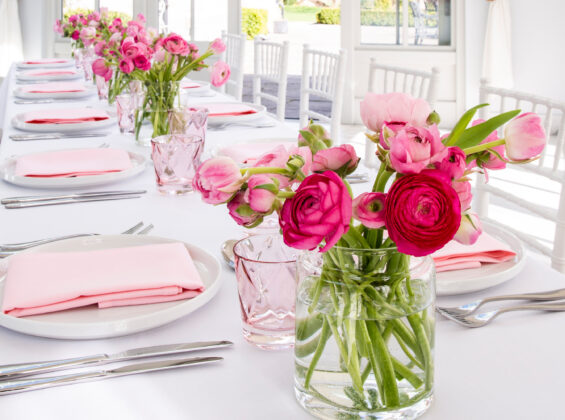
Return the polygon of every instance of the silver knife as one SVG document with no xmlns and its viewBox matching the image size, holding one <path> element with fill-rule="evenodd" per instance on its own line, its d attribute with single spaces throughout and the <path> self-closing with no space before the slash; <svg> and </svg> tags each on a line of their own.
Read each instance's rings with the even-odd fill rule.
<svg viewBox="0 0 565 420">
<path fill-rule="evenodd" d="M 15 141 L 41 140 L 61 139 L 72 138 L 80 138 L 99 137 L 103 137 L 108 135 L 108 133 L 52 133 L 48 134 L 13 134 L 8 137 Z"/>
<path fill-rule="evenodd" d="M 16 104 L 38 104 L 55 103 L 59 103 L 76 102 L 82 99 L 77 98 L 75 99 L 68 98 L 63 98 L 59 99 L 36 99 L 22 100 L 18 99 L 14 100 L 15 105 Z M 85 100 L 89 98 L 85 98 L 81 100 Z"/>
<path fill-rule="evenodd" d="M 17 203 L 39 202 L 63 199 L 74 199 L 83 198 L 100 197 L 120 195 L 134 195 L 145 194 L 147 190 L 118 190 L 116 191 L 104 191 L 80 193 L 75 194 L 59 195 L 28 196 L 10 197 L 0 200 L 0 203 L 4 205 L 8 204 Z"/>
<path fill-rule="evenodd" d="M 17 209 L 35 207 L 45 206 L 60 205 L 78 203 L 92 202 L 103 201 L 109 201 L 127 199 L 131 199 L 140 198 L 140 195 L 115 195 L 113 196 L 96 197 L 86 198 L 81 198 L 61 199 L 44 201 L 24 202 L 13 203 L 4 205 L 4 208 L 9 209 Z"/>
<path fill-rule="evenodd" d="M 6 365 L 0 366 L 0 380 L 11 378 L 45 373 L 54 371 L 119 362 L 151 357 L 174 355 L 194 351 L 215 349 L 227 347 L 234 345 L 229 341 L 223 340 L 221 341 L 213 341 L 162 345 L 132 349 L 118 353 L 112 354 L 99 354 L 88 356 L 56 360 Z"/>
<path fill-rule="evenodd" d="M 126 365 L 112 370 L 100 370 L 82 373 L 49 377 L 8 380 L 4 381 L 0 381 L 0 396 L 10 394 L 76 383 L 117 377 L 142 373 L 186 367 L 207 364 L 223 360 L 223 358 L 211 356 L 213 357 L 205 357 L 167 360 Z"/>
</svg>

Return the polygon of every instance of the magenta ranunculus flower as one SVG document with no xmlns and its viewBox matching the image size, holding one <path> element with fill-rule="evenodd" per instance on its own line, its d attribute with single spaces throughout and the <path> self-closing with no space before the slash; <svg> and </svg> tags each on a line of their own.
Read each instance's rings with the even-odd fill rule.
<svg viewBox="0 0 565 420">
<path fill-rule="evenodd" d="M 360 159 L 356 154 L 355 149 L 350 144 L 346 144 L 339 146 L 320 150 L 314 155 L 312 165 L 312 172 L 323 172 L 329 170 L 336 172 L 341 176 L 344 177 L 354 172 L 358 165 Z"/>
<path fill-rule="evenodd" d="M 443 159 L 435 163 L 435 168 L 443 172 L 452 179 L 458 179 L 462 177 L 466 169 L 466 156 L 464 152 L 458 146 L 452 146 L 448 147 L 447 154 Z"/>
<path fill-rule="evenodd" d="M 217 61 L 212 67 L 211 78 L 211 82 L 213 86 L 217 87 L 221 86 L 226 83 L 230 76 L 231 72 L 230 68 L 228 64 L 222 61 Z"/>
<path fill-rule="evenodd" d="M 245 195 L 243 192 L 239 192 L 229 201 L 227 205 L 230 216 L 240 225 L 245 226 L 251 226 L 258 222 L 262 215 L 252 209 L 246 201 L 245 199 Z"/>
<path fill-rule="evenodd" d="M 247 180 L 248 187 L 245 193 L 245 200 L 249 205 L 252 210 L 261 213 L 266 213 L 271 210 L 275 201 L 279 189 L 278 182 L 276 181 L 270 176 L 266 174 L 257 174 L 252 176 Z"/>
<path fill-rule="evenodd" d="M 200 165 L 195 174 L 193 181 L 193 188 L 201 193 L 204 201 L 210 204 L 219 204 L 228 201 L 233 194 L 241 187 L 243 180 L 239 167 L 233 160 L 227 157 L 216 157 L 208 160 Z"/>
<path fill-rule="evenodd" d="M 504 130 L 506 145 L 506 153 L 509 159 L 515 161 L 521 161 L 535 158 L 541 154 L 546 144 L 546 135 L 541 123 L 541 119 L 536 113 L 528 112 L 520 115 L 508 123 Z"/>
<path fill-rule="evenodd" d="M 343 234 L 348 231 L 352 212 L 352 199 L 345 184 L 335 172 L 327 171 L 322 174 L 314 174 L 306 178 L 299 186 L 294 197 L 286 200 L 281 211 L 279 222 L 283 233 L 284 242 L 289 246 L 299 249 L 305 249 L 312 250 L 325 241 L 325 245 L 319 251 L 325 252 L 336 244 Z"/>
<path fill-rule="evenodd" d="M 478 239 L 482 232 L 481 224 L 477 214 L 473 213 L 467 213 L 462 216 L 460 228 L 455 235 L 454 239 L 458 242 L 465 245 L 471 245 L 475 243 Z"/>
<path fill-rule="evenodd" d="M 417 99 L 403 93 L 391 93 L 383 94 L 367 93 L 360 105 L 361 109 L 361 117 L 365 126 L 375 132 L 379 132 L 385 122 L 400 123 L 404 123 L 416 126 L 426 126 L 428 116 L 432 111 L 428 103 L 422 99 Z"/>
<path fill-rule="evenodd" d="M 148 71 L 151 67 L 151 63 L 149 59 L 146 56 L 142 55 L 137 55 L 133 60 L 135 67 L 139 69 L 144 71 Z"/>
<path fill-rule="evenodd" d="M 447 154 L 447 149 L 441 141 L 437 126 L 433 125 L 428 128 L 420 127 L 414 127 L 408 125 L 397 132 L 395 136 L 390 138 L 390 153 L 389 155 L 391 167 L 398 172 L 404 174 L 415 174 L 421 172 L 429 165 L 442 160 Z"/>
<path fill-rule="evenodd" d="M 385 208 L 386 194 L 378 192 L 371 192 L 367 193 L 363 193 L 354 199 L 352 204 L 353 206 L 353 217 L 361 222 L 366 227 L 375 229 L 383 227 L 385 224 Z"/>
<path fill-rule="evenodd" d="M 78 40 L 80 36 L 80 32 L 77 30 L 76 30 L 71 34 L 71 38 L 74 40 Z"/>
<path fill-rule="evenodd" d="M 461 205 L 461 211 L 464 212 L 468 210 L 471 206 L 472 199 L 471 184 L 469 181 L 461 181 L 453 180 L 452 185 L 457 194 L 458 194 Z"/>
<path fill-rule="evenodd" d="M 451 184 L 451 179 L 440 171 L 427 169 L 417 174 L 403 176 L 391 185 L 385 204 L 385 224 L 390 237 L 396 244 L 399 252 L 415 256 L 423 256 L 428 255 L 441 248 L 451 240 L 459 228 L 461 221 L 461 207 L 458 196 Z"/>
<path fill-rule="evenodd" d="M 174 55 L 180 55 L 185 56 L 189 54 L 190 50 L 187 41 L 180 36 L 176 34 L 172 33 L 162 40 L 162 44 L 164 49 L 170 53 Z"/>
<path fill-rule="evenodd" d="M 92 69 L 94 74 L 103 77 L 107 82 L 112 76 L 113 72 L 111 67 L 106 66 L 105 60 L 101 58 L 99 58 L 92 63 Z"/>
<path fill-rule="evenodd" d="M 212 49 L 213 50 L 215 54 L 220 54 L 225 51 L 226 47 L 225 44 L 222 39 L 218 38 L 216 38 L 210 45 L 210 49 Z"/>
<path fill-rule="evenodd" d="M 134 69 L 135 67 L 132 60 L 126 59 L 121 59 L 119 63 L 119 67 L 122 72 L 127 74 L 131 73 Z"/>
</svg>

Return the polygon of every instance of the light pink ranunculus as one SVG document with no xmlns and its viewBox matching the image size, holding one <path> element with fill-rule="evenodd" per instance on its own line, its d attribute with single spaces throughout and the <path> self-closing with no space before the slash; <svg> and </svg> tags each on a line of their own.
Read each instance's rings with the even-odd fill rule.
<svg viewBox="0 0 565 420">
<path fill-rule="evenodd" d="M 212 49 L 213 50 L 215 54 L 220 54 L 225 51 L 226 47 L 225 44 L 222 39 L 218 38 L 216 38 L 210 45 L 210 49 Z"/>
<path fill-rule="evenodd" d="M 400 122 L 385 122 L 382 127 L 379 134 L 379 143 L 382 148 L 386 150 L 390 150 L 390 139 L 395 136 L 398 132 L 406 126 L 406 123 Z"/>
<path fill-rule="evenodd" d="M 211 82 L 213 86 L 217 87 L 221 86 L 226 83 L 230 76 L 231 72 L 230 68 L 228 64 L 222 61 L 218 61 L 212 66 L 211 78 Z"/>
<path fill-rule="evenodd" d="M 107 82 L 112 76 L 112 72 L 113 74 L 112 68 L 108 66 L 106 66 L 104 59 L 100 58 L 99 58 L 92 63 L 92 69 L 94 74 L 103 77 Z"/>
<path fill-rule="evenodd" d="M 471 187 L 471 183 L 468 181 L 455 181 L 451 182 L 454 189 L 458 195 L 461 205 L 461 211 L 462 213 L 468 210 L 471 206 L 472 198 Z"/>
<path fill-rule="evenodd" d="M 229 213 L 236 223 L 240 225 L 249 227 L 253 225 L 257 222 L 262 218 L 261 214 L 253 210 L 245 199 L 245 195 L 243 192 L 239 192 L 228 202 L 227 206 Z"/>
<path fill-rule="evenodd" d="M 344 177 L 355 171 L 360 160 L 352 146 L 348 144 L 344 144 L 339 146 L 320 150 L 313 156 L 312 171 L 315 172 L 323 172 L 329 170 L 336 172 L 341 176 Z"/>
<path fill-rule="evenodd" d="M 397 132 L 395 136 L 390 138 L 390 152 L 389 156 L 392 168 L 398 172 L 404 174 L 415 174 L 420 172 L 429 165 L 442 160 L 447 154 L 447 149 L 441 141 L 437 126 L 433 125 L 428 128 L 420 127 L 407 126 Z"/>
<path fill-rule="evenodd" d="M 477 214 L 473 213 L 467 213 L 462 216 L 460 227 L 454 237 L 455 240 L 460 243 L 466 245 L 471 245 L 475 243 L 478 239 L 482 232 L 481 224 Z"/>
<path fill-rule="evenodd" d="M 428 103 L 422 99 L 417 99 L 403 93 L 389 93 L 385 94 L 367 93 L 361 104 L 361 117 L 365 126 L 369 129 L 378 133 L 385 122 L 394 123 L 404 123 L 416 126 L 426 126 L 428 116 L 432 111 Z"/>
<path fill-rule="evenodd" d="M 353 217 L 361 222 L 366 227 L 374 229 L 383 227 L 385 224 L 385 208 L 386 194 L 378 192 L 371 192 L 367 193 L 363 193 L 353 200 Z"/>
<path fill-rule="evenodd" d="M 462 177 L 467 167 L 466 162 L 466 156 L 464 152 L 458 146 L 452 146 L 447 148 L 447 155 L 441 160 L 435 163 L 435 168 L 443 172 L 452 179 L 458 179 Z"/>
<path fill-rule="evenodd" d="M 119 63 L 119 67 L 122 72 L 126 74 L 130 74 L 134 69 L 135 67 L 132 60 L 128 59 L 121 59 Z"/>
<path fill-rule="evenodd" d="M 219 204 L 228 201 L 233 194 L 238 191 L 244 181 L 239 168 L 235 161 L 227 157 L 216 157 L 206 161 L 199 166 L 193 179 L 193 188 L 201 193 L 204 201 L 210 204 Z"/>
<path fill-rule="evenodd" d="M 105 41 L 101 40 L 101 41 L 96 42 L 94 46 L 94 51 L 97 56 L 102 57 L 104 56 L 104 52 L 108 47 Z"/>
<path fill-rule="evenodd" d="M 158 36 L 159 34 L 156 28 L 150 27 L 146 29 L 146 34 L 150 41 L 154 41 Z"/>
<path fill-rule="evenodd" d="M 88 26 L 81 29 L 80 34 L 80 38 L 86 47 L 92 44 L 96 35 L 96 29 Z"/>
<path fill-rule="evenodd" d="M 153 56 L 154 62 L 159 63 L 161 63 L 165 61 L 166 57 L 166 50 L 163 48 L 159 48 L 155 53 Z"/>
<path fill-rule="evenodd" d="M 165 50 L 174 55 L 178 55 L 187 56 L 190 51 L 187 41 L 180 36 L 176 34 L 172 33 L 163 39 L 162 45 Z"/>
<path fill-rule="evenodd" d="M 267 213 L 272 209 L 277 195 L 275 191 L 278 191 L 278 183 L 273 180 L 273 178 L 266 174 L 255 174 L 250 177 L 247 182 L 248 186 L 247 190 L 245 192 L 245 200 L 249 205 L 252 210 L 261 213 Z"/>
<path fill-rule="evenodd" d="M 61 21 L 60 19 L 56 19 L 55 23 L 53 27 L 54 31 L 62 35 L 64 33 Z"/>
<path fill-rule="evenodd" d="M 535 158 L 541 154 L 546 144 L 546 134 L 542 126 L 541 119 L 537 114 L 530 112 L 520 115 L 508 123 L 504 130 L 506 145 L 506 153 L 509 159 L 515 161 L 522 161 Z"/>
</svg>

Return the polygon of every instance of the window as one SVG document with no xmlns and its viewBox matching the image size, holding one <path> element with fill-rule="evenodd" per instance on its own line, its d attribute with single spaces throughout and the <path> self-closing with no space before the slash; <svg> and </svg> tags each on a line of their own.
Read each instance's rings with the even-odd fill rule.
<svg viewBox="0 0 565 420">
<path fill-rule="evenodd" d="M 361 44 L 376 44 L 414 46 L 451 46 L 451 0 L 360 0 L 361 38 Z"/>
<path fill-rule="evenodd" d="M 81 12 L 83 13 L 87 11 L 98 10 L 101 8 L 107 8 L 111 17 L 119 17 L 123 20 L 130 20 L 133 15 L 133 0 L 62 0 L 62 10 L 63 16 L 69 16 Z"/>
</svg>

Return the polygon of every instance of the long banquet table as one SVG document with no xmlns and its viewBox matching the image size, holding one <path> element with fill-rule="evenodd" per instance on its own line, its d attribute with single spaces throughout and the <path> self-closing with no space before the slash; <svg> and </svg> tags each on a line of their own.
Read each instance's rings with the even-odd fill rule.
<svg viewBox="0 0 565 420">
<path fill-rule="evenodd" d="M 263 351 L 245 342 L 242 336 L 239 305 L 234 272 L 222 264 L 221 289 L 209 303 L 192 313 L 167 325 L 143 332 L 117 338 L 80 341 L 49 339 L 26 335 L 0 327 L 0 364 L 64 358 L 74 356 L 117 352 L 130 348 L 180 342 L 226 339 L 235 342 L 234 348 L 201 353 L 224 356 L 225 360 L 218 364 L 145 374 L 16 394 L 0 397 L 0 419 L 121 419 L 241 419 L 250 420 L 311 418 L 295 401 L 293 389 L 293 351 Z M 565 364 L 563 354 L 565 343 L 565 313 L 520 312 L 505 315 L 488 326 L 480 329 L 466 329 L 438 317 L 436 343 L 435 401 L 423 418 L 445 420 L 482 419 L 565 419 L 561 403 L 565 386 Z M 147 189 L 148 193 L 140 199 L 55 206 L 13 210 L 0 209 L 0 243 L 17 242 L 79 232 L 117 233 L 141 220 L 156 225 L 151 235 L 172 238 L 196 244 L 220 258 L 219 246 L 225 239 L 241 236 L 243 232 L 229 217 L 224 206 L 205 205 L 197 194 L 175 197 L 162 196 L 156 191 L 153 169 L 149 167 L 142 174 L 117 184 L 89 189 Z M 7 136 L 18 131 L 11 127 L 10 120 L 16 113 L 44 107 L 71 107 L 75 104 L 19 105 L 13 104 L 14 72 L 13 67 L 1 90 L 0 111 L 5 104 L 0 158 L 35 151 L 98 145 L 104 142 L 149 155 L 149 149 L 136 146 L 131 138 L 120 135 L 116 126 L 111 135 L 103 138 L 21 142 L 12 142 Z M 459 304 L 490 295 L 562 288 L 564 277 L 533 256 L 528 256 L 526 267 L 516 278 L 502 285 L 477 293 L 437 299 L 440 305 Z M 219 145 L 252 139 L 295 136 L 295 132 L 280 122 L 272 128 L 233 127 L 219 131 L 209 131 L 206 141 L 208 150 Z M 0 197 L 41 194 L 46 190 L 25 189 L 0 181 Z M 218 95 L 212 98 L 194 98 L 194 103 L 227 99 Z M 98 98 L 93 98 L 81 105 L 99 105 Z"/>
</svg>

